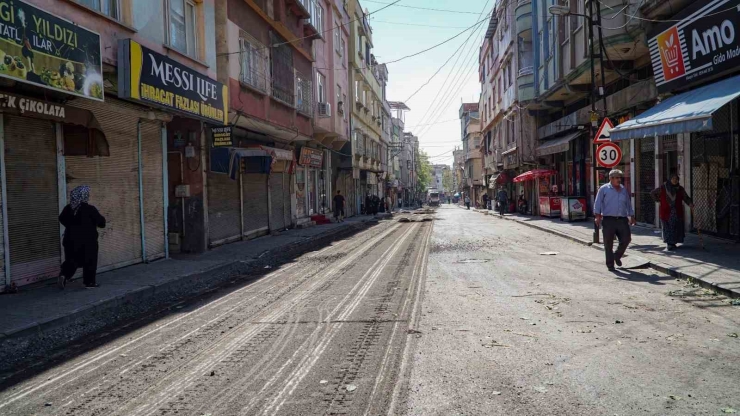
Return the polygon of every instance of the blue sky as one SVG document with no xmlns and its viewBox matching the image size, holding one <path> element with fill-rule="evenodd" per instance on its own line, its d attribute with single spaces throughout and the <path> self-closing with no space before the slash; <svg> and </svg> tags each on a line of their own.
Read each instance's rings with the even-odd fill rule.
<svg viewBox="0 0 740 416">
<path fill-rule="evenodd" d="M 388 100 L 393 101 L 404 101 L 412 110 L 406 113 L 406 130 L 419 135 L 421 147 L 433 158 L 432 163 L 452 164 L 452 148 L 461 146 L 460 124 L 457 120 L 461 102 L 478 102 L 480 87 L 478 80 L 477 56 L 487 24 L 487 20 L 473 30 L 468 31 L 451 41 L 428 52 L 388 65 L 389 75 Z M 384 63 L 418 52 L 450 38 L 484 18 L 490 12 L 495 0 L 401 0 L 396 6 L 392 6 L 370 16 L 370 22 L 373 29 L 374 54 L 379 62 Z M 432 80 L 411 99 L 407 100 L 466 41 L 472 31 L 473 35 L 463 47 Z M 362 7 L 372 12 L 381 8 L 394 0 L 360 0 Z M 455 13 L 416 9 L 398 6 L 406 6 L 461 11 L 470 13 Z M 419 26 L 415 25 L 427 25 L 436 27 Z M 485 10 L 479 17 L 485 4 Z"/>
</svg>

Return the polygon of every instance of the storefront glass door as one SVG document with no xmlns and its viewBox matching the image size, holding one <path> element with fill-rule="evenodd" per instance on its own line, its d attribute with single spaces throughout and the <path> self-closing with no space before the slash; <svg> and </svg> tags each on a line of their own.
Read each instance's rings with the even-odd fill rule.
<svg viewBox="0 0 740 416">
<path fill-rule="evenodd" d="M 310 169 L 308 171 L 308 199 L 309 215 L 314 215 L 317 211 L 317 177 L 316 170 Z"/>
</svg>

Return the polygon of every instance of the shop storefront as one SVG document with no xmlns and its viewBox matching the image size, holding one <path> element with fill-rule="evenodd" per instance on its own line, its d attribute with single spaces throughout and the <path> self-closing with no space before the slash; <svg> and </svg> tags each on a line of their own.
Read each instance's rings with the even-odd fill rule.
<svg viewBox="0 0 740 416">
<path fill-rule="evenodd" d="M 688 42 L 693 33 L 703 33 L 706 28 L 714 25 L 727 33 L 740 25 L 740 19 L 734 9 L 740 2 L 736 0 L 729 3 L 720 12 L 708 7 L 709 0 L 693 2 L 667 23 L 660 25 L 650 37 L 649 46 L 657 52 L 652 55 L 653 70 L 658 93 L 673 95 L 633 119 L 620 124 L 612 132 L 612 140 L 630 140 L 636 160 L 637 177 L 636 208 L 638 220 L 643 223 L 661 225 L 656 216 L 655 203 L 649 195 L 649 191 L 659 186 L 674 173 L 680 175 L 682 184 L 693 198 L 695 206 L 693 210 L 685 210 L 684 222 L 688 230 L 696 230 L 734 240 L 740 240 L 740 171 L 738 156 L 740 78 L 737 73 L 739 55 L 734 53 L 740 44 L 740 39 L 734 36 L 725 36 L 722 42 L 712 44 L 711 54 L 703 40 Z M 686 36 L 687 44 L 675 41 Z"/>
<path fill-rule="evenodd" d="M 587 146 L 584 142 L 589 139 L 583 130 L 574 130 L 561 135 L 542 140 L 535 151 L 540 166 L 552 172 L 552 175 L 542 176 L 532 188 L 532 193 L 536 194 L 536 208 L 539 215 L 557 217 L 561 214 L 561 197 L 585 197 L 587 178 L 586 172 L 590 172 L 590 159 L 588 158 Z"/>
<path fill-rule="evenodd" d="M 324 173 L 322 170 L 324 163 L 325 153 L 321 150 L 303 146 L 300 151 L 296 173 L 296 192 L 295 192 L 297 212 L 297 218 L 306 218 L 326 211 L 328 202 L 326 195 L 327 187 Z"/>
</svg>

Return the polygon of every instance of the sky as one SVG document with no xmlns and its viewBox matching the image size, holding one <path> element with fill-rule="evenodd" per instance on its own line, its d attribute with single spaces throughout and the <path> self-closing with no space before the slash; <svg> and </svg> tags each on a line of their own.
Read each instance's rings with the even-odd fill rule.
<svg viewBox="0 0 740 416">
<path fill-rule="evenodd" d="M 371 15 L 370 22 L 373 32 L 374 55 L 380 63 L 386 63 L 429 48 L 454 36 L 484 19 L 482 23 L 445 44 L 422 54 L 393 63 L 388 63 L 389 81 L 387 92 L 388 101 L 403 101 L 411 110 L 406 113 L 406 129 L 419 137 L 421 147 L 430 157 L 433 164 L 452 164 L 452 149 L 462 146 L 460 134 L 459 109 L 462 102 L 478 102 L 480 91 L 478 76 L 478 51 L 488 24 L 487 14 L 492 10 L 495 0 L 402 0 L 395 5 Z M 385 6 L 394 0 L 359 0 L 362 7 L 371 13 Z M 417 93 L 411 97 L 449 58 L 448 63 Z M 422 10 L 410 7 L 438 9 L 447 11 Z"/>
</svg>

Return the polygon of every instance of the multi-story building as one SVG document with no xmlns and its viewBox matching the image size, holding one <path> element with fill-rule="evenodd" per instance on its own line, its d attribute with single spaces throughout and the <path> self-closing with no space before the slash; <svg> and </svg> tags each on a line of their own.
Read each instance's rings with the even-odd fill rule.
<svg viewBox="0 0 740 416">
<path fill-rule="evenodd" d="M 535 120 L 527 109 L 520 105 L 520 101 L 531 98 L 525 94 L 520 96 L 519 87 L 525 84 L 518 82 L 532 75 L 533 67 L 531 56 L 532 41 L 517 35 L 517 21 L 511 18 L 515 15 L 515 9 L 524 2 L 510 2 L 500 3 L 491 18 L 479 56 L 479 74 L 481 85 L 481 96 L 479 107 L 483 140 L 482 150 L 484 161 L 484 173 L 487 192 L 492 193 L 494 187 L 505 186 L 511 195 L 523 193 L 524 189 L 516 189 L 511 179 L 535 165 Z M 528 194 L 532 193 L 531 189 L 527 189 Z"/>
<path fill-rule="evenodd" d="M 453 188 L 454 192 L 461 195 L 464 191 L 464 184 L 466 183 L 465 176 L 464 165 L 465 167 L 465 154 L 463 149 L 454 148 L 456 149 L 453 152 Z"/>
<path fill-rule="evenodd" d="M 379 174 L 382 180 L 379 184 L 379 192 L 383 194 L 380 196 L 384 198 L 393 193 L 391 177 L 393 175 L 392 168 L 390 165 L 391 161 L 392 123 L 391 121 L 392 111 L 390 104 L 387 100 L 387 88 L 389 77 L 388 69 L 385 64 L 378 65 L 378 73 L 382 94 L 381 99 L 382 103 L 381 112 L 381 126 L 382 130 L 381 141 L 381 173 Z"/>
<path fill-rule="evenodd" d="M 481 149 L 481 122 L 479 118 L 479 103 L 463 103 L 459 110 L 459 116 L 461 123 L 461 138 L 463 147 L 464 159 L 464 181 L 463 186 L 465 194 L 470 197 L 471 201 L 478 201 L 482 196 L 484 190 L 483 169 L 483 159 Z"/>
<path fill-rule="evenodd" d="M 352 159 L 353 175 L 356 190 L 355 199 L 359 208 L 365 195 L 378 195 L 378 173 L 381 173 L 382 135 L 382 116 L 383 111 L 382 90 L 379 78 L 379 71 L 378 64 L 372 52 L 372 31 L 367 17 L 358 0 L 349 0 L 347 4 L 350 17 L 350 34 L 349 79 L 353 93 L 353 102 L 351 114 Z"/>
<path fill-rule="evenodd" d="M 451 171 L 449 165 L 440 164 L 432 165 L 432 182 L 429 186 L 430 188 L 434 188 L 438 190 L 442 196 L 448 196 L 447 193 L 448 190 L 444 188 L 444 178 L 447 172 Z"/>
<path fill-rule="evenodd" d="M 394 207 L 400 207 L 404 201 L 404 190 L 409 187 L 407 166 L 405 161 L 406 153 L 404 141 L 405 115 L 405 111 L 410 110 L 403 102 L 390 102 L 389 106 L 391 110 L 391 140 L 389 146 L 389 158 L 393 177 L 392 188 L 395 188 L 392 196 Z"/>
<path fill-rule="evenodd" d="M 67 204 L 69 191 L 82 184 L 90 186 L 90 200 L 107 219 L 107 227 L 100 232 L 97 269 L 103 271 L 168 256 L 171 242 L 174 249 L 197 252 L 205 249 L 205 225 L 202 160 L 207 157 L 205 134 L 228 123 L 228 92 L 216 79 L 214 0 L 194 2 L 137 0 L 108 2 L 30 0 L 13 4 L 17 18 L 4 21 L 6 31 L 23 35 L 25 43 L 9 37 L 0 46 L 3 56 L 15 58 L 15 63 L 3 72 L 0 158 L 3 162 L 1 233 L 0 282 L 7 289 L 58 276 L 62 256 L 60 243 L 64 230 L 58 221 L 59 212 Z M 50 27 L 66 34 L 63 39 L 45 32 Z M 177 82 L 174 74 L 190 83 Z M 34 21 L 46 23 L 42 25 L 27 24 Z"/>
<path fill-rule="evenodd" d="M 611 139 L 620 143 L 624 154 L 621 167 L 630 180 L 626 184 L 632 191 L 638 221 L 650 225 L 661 226 L 656 206 L 650 198 L 650 190 L 658 187 L 674 173 L 680 176 L 682 184 L 693 199 L 693 209 L 684 211 L 686 231 L 695 230 L 740 242 L 740 140 L 737 133 L 740 89 L 740 74 L 737 63 L 740 38 L 728 35 L 737 24 L 737 0 L 724 4 L 709 0 L 671 2 L 660 0 L 629 5 L 630 14 L 640 13 L 641 22 L 626 21 L 627 28 L 645 24 L 645 19 L 655 23 L 645 27 L 647 45 L 640 43 L 631 68 L 620 64 L 619 79 L 608 86 L 607 108 L 612 119 L 620 123 L 612 130 Z M 627 51 L 607 49 L 611 61 L 617 60 L 611 53 Z M 657 93 L 663 99 L 658 103 L 653 100 Z M 621 89 L 611 86 L 621 84 Z"/>
<path fill-rule="evenodd" d="M 521 67 L 518 79 L 520 104 L 536 115 L 538 145 L 534 150 L 538 167 L 556 171 L 556 175 L 540 179 L 531 196 L 542 195 L 582 196 L 592 203 L 596 187 L 606 181 L 605 171 L 593 169 L 592 123 L 596 124 L 606 115 L 616 122 L 633 116 L 654 104 L 657 94 L 652 77 L 648 47 L 643 40 L 647 23 L 640 15 L 639 6 L 653 7 L 656 2 L 643 2 L 635 0 L 619 0 L 606 3 L 576 1 L 565 8 L 566 13 L 558 11 L 562 6 L 551 9 L 552 3 L 544 0 L 520 1 L 515 8 L 516 33 L 521 43 L 533 45 L 522 50 L 522 61 L 533 62 L 531 74 Z M 646 152 L 653 151 L 654 144 L 648 138 L 635 149 L 628 141 L 621 144 L 624 156 L 619 167 L 625 172 L 627 188 L 637 196 L 638 221 L 645 223 L 654 223 L 654 203 L 649 200 L 649 193 L 657 184 L 652 180 L 634 179 L 654 177 L 654 157 L 643 158 L 644 170 L 635 151 L 644 145 Z M 589 51 L 589 19 L 579 15 L 590 14 L 592 7 L 595 21 L 598 8 L 603 8 L 601 30 L 604 40 L 600 42 L 596 31 L 594 43 L 594 80 L 596 84 L 592 90 L 591 55 Z M 592 99 L 596 110 L 592 113 Z"/>
</svg>

